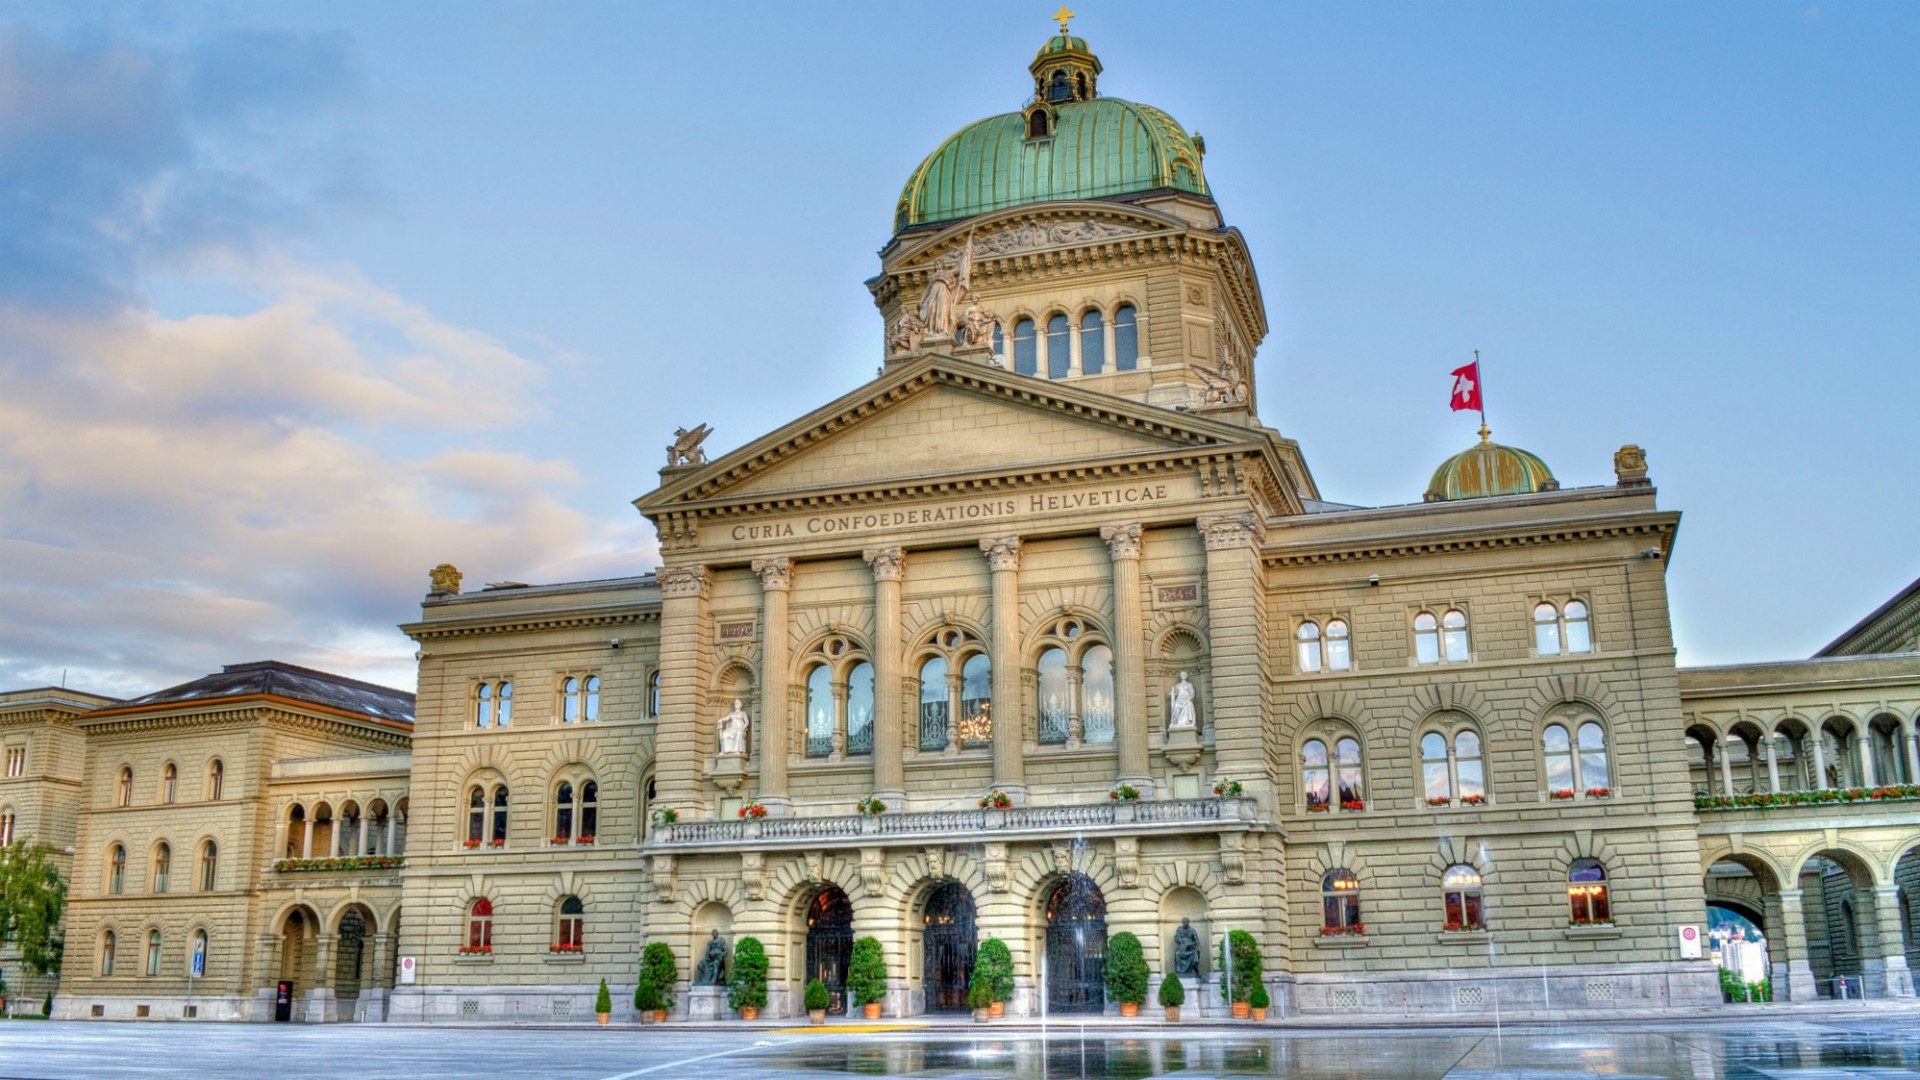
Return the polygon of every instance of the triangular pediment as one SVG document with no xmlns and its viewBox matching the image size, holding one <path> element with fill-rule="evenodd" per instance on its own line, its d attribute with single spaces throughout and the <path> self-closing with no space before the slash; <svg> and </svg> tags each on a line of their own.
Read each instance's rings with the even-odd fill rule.
<svg viewBox="0 0 1920 1080">
<path fill-rule="evenodd" d="M 759 502 L 789 496 L 886 488 L 947 477 L 1026 474 L 1072 463 L 1135 463 L 1147 459 L 1235 450 L 1258 453 L 1272 442 L 1269 432 L 1211 420 L 1013 373 L 978 362 L 935 354 L 894 367 L 859 390 L 703 466 L 667 472 L 659 489 L 638 501 L 643 512 L 653 513 L 692 503 Z"/>
</svg>

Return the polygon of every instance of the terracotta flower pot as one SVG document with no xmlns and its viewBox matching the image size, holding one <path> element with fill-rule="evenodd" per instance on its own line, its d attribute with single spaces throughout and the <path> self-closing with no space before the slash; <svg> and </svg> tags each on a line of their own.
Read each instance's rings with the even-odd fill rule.
<svg viewBox="0 0 1920 1080">
<path fill-rule="evenodd" d="M 1138 1016 L 1140 1005 L 1133 1003 L 1120 1003 L 1120 1015 L 1125 1018 L 1133 1018 Z"/>
<path fill-rule="evenodd" d="M 1004 1017 L 1005 1013 L 1005 1002 L 995 1001 L 990 1004 L 988 1012 L 990 1019 L 1000 1019 Z"/>
<path fill-rule="evenodd" d="M 826 1016 L 826 1009 L 809 1010 L 808 1014 L 811 1024 L 818 1025 L 824 1024 Z"/>
<path fill-rule="evenodd" d="M 742 1006 L 739 1010 L 741 1018 L 745 1021 L 752 1021 L 757 1019 L 759 1009 L 755 1006 Z"/>
<path fill-rule="evenodd" d="M 875 1020 L 881 1018 L 882 1006 L 879 1002 L 873 1002 L 863 1006 L 865 1019 L 870 1020 Z"/>
<path fill-rule="evenodd" d="M 611 1014 L 604 1012 L 596 1013 L 597 1023 L 603 1027 L 609 1023 Z"/>
<path fill-rule="evenodd" d="M 1180 1006 L 1164 1006 L 1166 1022 L 1177 1023 L 1180 1019 Z"/>
<path fill-rule="evenodd" d="M 1231 1014 L 1234 1019 L 1247 1019 L 1250 1014 L 1250 1007 L 1248 1003 L 1244 1001 L 1237 1001 L 1232 1003 Z"/>
<path fill-rule="evenodd" d="M 664 1009 L 660 1009 L 653 1012 L 653 1019 L 655 1023 L 665 1023 L 668 1018 L 668 1010 Z"/>
<path fill-rule="evenodd" d="M 1253 1020 L 1257 1022 L 1264 1022 L 1266 1019 L 1267 1009 L 1263 1008 L 1252 1008 L 1251 1011 Z"/>
</svg>

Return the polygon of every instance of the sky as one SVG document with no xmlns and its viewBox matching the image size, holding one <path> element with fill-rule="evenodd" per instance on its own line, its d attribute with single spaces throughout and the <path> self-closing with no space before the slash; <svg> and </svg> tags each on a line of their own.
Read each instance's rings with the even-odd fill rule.
<svg viewBox="0 0 1920 1080">
<path fill-rule="evenodd" d="M 0 3 L 0 687 L 57 684 L 134 695 L 246 660 L 284 659 L 411 689 L 414 645 L 402 634 L 437 562 L 456 563 L 471 583 L 620 577 L 658 565 L 654 534 L 629 503 L 654 485 L 673 428 L 712 422 L 719 454 L 859 386 L 880 363 L 883 329 L 867 292 L 901 183 L 951 130 L 1021 104 L 1052 4 L 792 3 Z M 1208 182 L 1253 252 L 1272 327 L 1256 358 L 1261 420 L 1301 442 L 1324 498 L 1369 506 L 1417 501 L 1434 465 L 1474 441 L 1475 416 L 1448 412 L 1449 372 L 1480 349 L 1494 437 L 1542 454 L 1565 486 L 1611 482 L 1611 452 L 1628 441 L 1645 447 L 1661 504 L 1685 514 L 1669 577 L 1682 664 L 1808 656 L 1920 573 L 1914 415 L 1920 372 L 1920 5 L 1900 3 L 1086 3 L 1073 24 L 1103 59 L 1102 92 L 1158 105 L 1206 137 Z"/>
</svg>

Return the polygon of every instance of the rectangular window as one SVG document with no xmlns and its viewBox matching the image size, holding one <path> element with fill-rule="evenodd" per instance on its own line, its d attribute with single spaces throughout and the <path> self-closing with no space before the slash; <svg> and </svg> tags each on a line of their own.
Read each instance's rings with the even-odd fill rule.
<svg viewBox="0 0 1920 1080">
<path fill-rule="evenodd" d="M 27 748 L 23 745 L 13 745 L 6 748 L 6 777 L 15 778 L 23 776 L 25 771 Z"/>
</svg>

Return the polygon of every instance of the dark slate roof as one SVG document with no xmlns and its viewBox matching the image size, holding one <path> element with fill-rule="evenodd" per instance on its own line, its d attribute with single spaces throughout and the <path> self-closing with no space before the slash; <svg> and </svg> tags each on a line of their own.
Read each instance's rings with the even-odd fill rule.
<svg viewBox="0 0 1920 1080">
<path fill-rule="evenodd" d="M 1815 654 L 1815 658 L 1885 654 L 1914 651 L 1920 642 L 1920 578 L 1910 584 Z"/>
<path fill-rule="evenodd" d="M 213 700 L 253 695 L 271 695 L 362 714 L 376 721 L 412 725 L 415 695 L 394 689 L 277 661 L 263 661 L 224 666 L 223 671 L 111 706 L 114 711 L 154 705 Z"/>
</svg>

